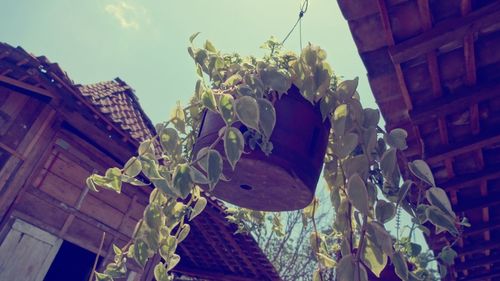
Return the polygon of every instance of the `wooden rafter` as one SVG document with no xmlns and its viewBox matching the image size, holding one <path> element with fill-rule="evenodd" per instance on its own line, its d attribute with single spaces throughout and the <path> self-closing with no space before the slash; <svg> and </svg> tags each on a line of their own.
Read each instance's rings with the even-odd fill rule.
<svg viewBox="0 0 500 281">
<path fill-rule="evenodd" d="M 388 46 L 394 46 L 395 42 L 392 33 L 392 29 L 390 23 L 389 16 L 385 2 L 385 0 L 379 0 L 377 1 L 379 9 L 384 32 Z M 404 75 L 402 71 L 401 64 L 395 63 L 394 65 L 397 78 L 401 91 L 404 102 L 408 110 L 412 110 L 413 105 L 404 79 Z"/>
<path fill-rule="evenodd" d="M 410 114 L 411 119 L 415 124 L 419 124 L 444 116 L 462 109 L 467 109 L 472 104 L 476 104 L 493 98 L 500 97 L 500 83 L 491 83 L 481 86 L 463 87 L 456 91 L 452 94 L 438 98 L 428 103 L 415 108 Z"/>
<path fill-rule="evenodd" d="M 500 240 L 490 240 L 492 241 L 482 242 L 475 244 L 470 245 L 462 249 L 457 250 L 457 252 L 459 256 L 468 255 L 476 253 L 480 253 L 486 249 L 490 249 L 499 248 L 500 246 Z"/>
<path fill-rule="evenodd" d="M 500 196 L 498 195 L 490 195 L 490 196 L 471 199 L 460 203 L 458 205 L 454 206 L 454 210 L 457 212 L 462 212 L 477 209 L 495 206 L 500 204 Z"/>
<path fill-rule="evenodd" d="M 500 255 L 496 255 L 494 256 L 487 256 L 480 258 L 469 260 L 466 262 L 455 263 L 455 269 L 460 270 L 473 268 L 482 266 L 495 263 L 500 261 Z"/>
<path fill-rule="evenodd" d="M 421 34 L 389 48 L 389 52 L 394 63 L 398 64 L 427 53 L 440 47 L 447 43 L 457 40 L 462 40 L 468 34 L 472 32 L 476 32 L 484 28 L 497 23 L 500 16 L 500 2 L 496 2 L 486 6 L 471 13 L 464 17 L 451 19 L 438 24 L 433 28 Z"/>
<path fill-rule="evenodd" d="M 485 128 L 485 130 L 479 134 L 471 136 L 466 139 L 465 140 L 447 145 L 439 146 L 427 151 L 427 156 L 426 161 L 431 164 L 437 163 L 444 160 L 448 158 L 454 157 L 468 152 L 480 149 L 486 146 L 492 145 L 500 142 L 500 128 Z"/>
<path fill-rule="evenodd" d="M 178 267 L 175 267 L 174 271 L 179 273 L 184 274 L 191 276 L 197 276 L 202 278 L 211 280 L 230 281 L 252 281 L 256 279 L 252 277 L 248 277 L 240 276 L 236 275 L 225 272 L 220 272 L 208 271 L 196 270 L 191 268 L 187 268 L 180 266 L 176 266 Z"/>
<path fill-rule="evenodd" d="M 464 188 L 472 186 L 479 185 L 483 181 L 489 180 L 497 178 L 500 178 L 500 165 L 494 165 L 486 168 L 478 172 L 460 176 L 456 177 L 449 181 L 439 184 L 443 188 L 450 192 L 451 191 L 455 191 Z"/>
<path fill-rule="evenodd" d="M 481 281 L 488 280 L 494 277 L 500 276 L 500 270 L 496 270 L 496 271 L 478 275 L 467 277 L 468 278 L 459 279 L 459 281 Z"/>
</svg>

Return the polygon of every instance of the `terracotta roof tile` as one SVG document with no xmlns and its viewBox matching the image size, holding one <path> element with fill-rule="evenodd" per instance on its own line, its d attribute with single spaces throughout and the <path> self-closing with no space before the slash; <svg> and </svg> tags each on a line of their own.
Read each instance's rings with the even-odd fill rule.
<svg viewBox="0 0 500 281">
<path fill-rule="evenodd" d="M 139 141 L 152 137 L 155 132 L 154 126 L 142 109 L 132 88 L 119 78 L 114 80 L 101 82 L 95 84 L 83 85 L 77 85 L 77 87 L 84 97 L 94 105 L 112 121 L 119 125 L 125 131 L 129 133 L 131 137 Z"/>
</svg>

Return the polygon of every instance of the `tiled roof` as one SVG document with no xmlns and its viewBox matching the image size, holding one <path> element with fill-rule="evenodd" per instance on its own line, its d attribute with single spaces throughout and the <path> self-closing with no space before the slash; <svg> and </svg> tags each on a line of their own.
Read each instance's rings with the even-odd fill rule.
<svg viewBox="0 0 500 281">
<path fill-rule="evenodd" d="M 81 85 L 75 84 L 57 63 L 52 63 L 45 57 L 31 55 L 20 47 L 15 48 L 5 43 L 0 42 L 0 75 L 9 79 L 21 81 L 34 89 L 58 92 L 71 103 L 81 103 L 94 113 L 95 122 L 105 122 L 118 130 L 123 130 L 123 135 L 130 135 L 132 143 L 136 144 L 155 133 L 154 126 L 142 109 L 131 87 L 118 78 L 114 80 L 88 85 Z M 206 194 L 210 204 L 203 213 L 193 221 L 192 233 L 179 249 L 179 253 L 182 257 L 180 264 L 176 267 L 176 271 L 188 275 L 197 276 L 209 274 L 214 275 L 203 280 L 219 280 L 221 275 L 226 280 L 281 280 L 274 268 L 250 234 L 233 234 L 237 229 L 237 225 L 228 222 L 224 217 L 226 208 L 222 202 L 210 195 Z"/>
<path fill-rule="evenodd" d="M 133 138 L 140 141 L 150 138 L 155 131 L 153 124 L 143 111 L 134 93 L 132 88 L 119 78 L 114 79 L 116 80 L 100 82 L 95 84 L 85 85 L 76 85 L 83 96 L 114 122 L 116 123 Z"/>
</svg>

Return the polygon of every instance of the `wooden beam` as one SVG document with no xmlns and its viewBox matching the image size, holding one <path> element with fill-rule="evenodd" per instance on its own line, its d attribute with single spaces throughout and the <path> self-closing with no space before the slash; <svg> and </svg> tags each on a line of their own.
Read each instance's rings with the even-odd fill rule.
<svg viewBox="0 0 500 281">
<path fill-rule="evenodd" d="M 9 77 L 0 75 L 0 86 L 3 86 L 14 90 L 19 92 L 24 93 L 39 95 L 50 98 L 54 98 L 54 95 L 49 91 L 32 85 Z"/>
<path fill-rule="evenodd" d="M 486 273 L 478 275 L 470 276 L 468 276 L 467 278 L 457 279 L 460 281 L 478 281 L 491 280 L 491 278 L 500 276 L 500 270 L 496 270 L 496 271 Z"/>
<path fill-rule="evenodd" d="M 72 214 L 76 217 L 89 224 L 93 225 L 100 230 L 112 235 L 113 236 L 121 239 L 127 241 L 131 238 L 118 231 L 114 228 L 88 215 L 81 212 L 75 208 L 70 206 L 55 199 L 46 193 L 40 190 L 35 187 L 31 186 L 28 191 L 39 198 L 39 199 L 44 201 L 68 213 L 68 214 Z"/>
<path fill-rule="evenodd" d="M 469 199 L 453 207 L 454 211 L 459 212 L 463 212 L 476 209 L 490 207 L 498 205 L 500 205 L 500 195 L 496 194 L 495 196 L 491 194 L 486 197 L 480 197 L 473 199 Z"/>
<path fill-rule="evenodd" d="M 487 249 L 491 249 L 498 248 L 500 247 L 500 240 L 491 240 L 491 241 L 484 242 L 486 241 L 478 242 L 480 243 L 470 245 L 462 249 L 456 249 L 458 256 L 471 255 L 469 254 L 479 253 Z"/>
<path fill-rule="evenodd" d="M 471 104 L 476 104 L 494 98 L 500 97 L 500 83 L 497 81 L 479 86 L 473 86 L 471 87 L 465 86 L 456 91 L 455 92 L 439 98 L 415 108 L 410 113 L 411 118 L 415 124 L 421 124 L 429 120 L 433 120 L 459 110 L 464 110 L 470 107 Z"/>
<path fill-rule="evenodd" d="M 254 277 L 240 276 L 230 272 L 217 272 L 206 270 L 199 270 L 191 268 L 181 267 L 183 266 L 178 266 L 173 269 L 174 273 L 175 272 L 189 276 L 199 277 L 205 279 L 213 280 L 228 281 L 248 281 L 261 280 Z"/>
<path fill-rule="evenodd" d="M 469 228 L 465 229 L 463 236 L 466 237 L 479 234 L 484 232 L 487 231 L 495 230 L 500 228 L 500 219 L 498 219 L 485 223 L 478 223 L 474 224 Z"/>
<path fill-rule="evenodd" d="M 473 268 L 482 266 L 495 263 L 500 261 L 500 255 L 496 255 L 494 256 L 487 256 L 480 258 L 472 259 L 465 262 L 456 263 L 454 267 L 455 267 L 456 270 L 461 270 Z"/>
<path fill-rule="evenodd" d="M 394 46 L 395 43 L 390 23 L 389 16 L 385 0 L 378 0 L 377 2 L 380 14 L 380 16 L 386 40 L 388 46 Z M 397 78 L 401 91 L 402 96 L 407 110 L 412 110 L 413 107 L 406 83 L 404 79 L 404 75 L 400 64 L 395 63 L 394 65 Z"/>
<path fill-rule="evenodd" d="M 486 146 L 498 143 L 500 142 L 500 127 L 492 128 L 484 128 L 483 132 L 479 134 L 471 136 L 464 140 L 459 142 L 446 145 L 437 146 L 436 148 L 427 151 L 427 156 L 425 160 L 430 164 L 437 163 L 445 160 L 448 158 L 454 157 L 461 154 L 480 149 Z"/>
<path fill-rule="evenodd" d="M 485 168 L 485 169 L 478 172 L 464 175 L 456 177 L 448 181 L 442 183 L 438 183 L 438 185 L 445 189 L 449 192 L 476 185 L 478 185 L 483 181 L 492 180 L 490 179 L 500 178 L 500 165 L 493 165 Z"/>
<path fill-rule="evenodd" d="M 497 23 L 500 16 L 500 1 L 496 2 L 477 10 L 463 17 L 451 19 L 438 24 L 433 28 L 421 34 L 389 48 L 389 52 L 394 63 L 399 64 L 419 56 L 425 54 L 446 44 L 453 41 L 463 39 L 469 33 L 476 32 L 484 28 Z"/>
</svg>

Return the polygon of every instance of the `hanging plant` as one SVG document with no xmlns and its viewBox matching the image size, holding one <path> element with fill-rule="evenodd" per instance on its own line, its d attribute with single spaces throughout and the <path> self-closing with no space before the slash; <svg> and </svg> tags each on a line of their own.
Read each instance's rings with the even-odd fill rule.
<svg viewBox="0 0 500 281">
<path fill-rule="evenodd" d="M 202 212 L 208 202 L 203 196 L 202 189 L 215 193 L 221 183 L 232 183 L 227 173 L 235 170 L 244 154 L 258 151 L 268 156 L 273 154 L 273 132 L 278 122 L 276 104 L 290 95 L 290 89 L 297 89 L 296 93 L 318 112 L 321 124 L 327 128 L 324 162 L 323 171 L 333 207 L 334 219 L 332 233 L 322 233 L 316 229 L 311 235 L 311 246 L 319 266 L 314 276 L 314 280 L 322 280 L 322 270 L 335 267 L 337 280 L 367 280 L 369 271 L 378 277 L 391 260 L 396 275 L 403 280 L 424 280 L 426 271 L 415 245 L 408 240 L 391 236 L 383 225 L 395 217 L 397 208 L 405 209 L 413 219 L 412 233 L 417 227 L 427 232 L 426 225 L 435 225 L 437 233 L 445 231 L 458 238 L 460 232 L 460 224 L 444 191 L 436 186 L 431 172 L 425 161 L 417 160 L 408 165 L 416 180 L 406 180 L 403 184 L 397 161 L 397 152 L 406 148 L 406 132 L 399 128 L 387 133 L 378 126 L 380 115 L 377 109 L 363 109 L 356 91 L 358 79 L 340 82 L 326 61 L 326 51 L 310 44 L 302 50 L 300 56 L 282 50 L 281 45 L 274 40 L 269 40 L 264 45 L 271 53 L 261 58 L 241 57 L 237 54 L 222 54 L 208 40 L 201 49 L 192 45 L 187 49 L 195 62 L 198 77 L 194 94 L 186 108 L 178 104 L 172 113 L 171 119 L 157 126 L 158 135 L 141 143 L 137 155 L 131 158 L 123 168 L 109 168 L 103 176 L 95 174 L 86 179 L 88 187 L 97 192 L 97 186 L 120 192 L 122 181 L 134 185 L 147 185 L 153 188 L 142 220 L 138 222 L 130 243 L 121 248 L 113 247 L 116 255 L 113 263 L 108 264 L 103 273 L 96 273 L 97 280 L 112 280 L 125 274 L 127 259 L 134 259 L 141 267 L 157 252 L 163 259 L 153 268 L 156 281 L 174 280 L 170 272 L 180 260 L 175 248 L 189 235 L 189 222 Z M 208 114 L 215 115 L 222 121 L 211 142 L 200 145 L 198 135 L 200 126 Z M 441 265 L 451 265 L 456 254 L 450 247 L 445 247 L 439 256 Z M 304 209 L 304 219 L 314 219 L 316 200 Z M 245 230 L 244 218 L 252 216 L 229 216 Z M 273 231 L 280 232 L 279 217 L 274 223 Z M 305 203 L 302 208 L 312 199 L 312 193 Z M 198 34 L 190 37 L 191 44 Z M 417 201 L 410 202 L 408 194 Z"/>
</svg>

